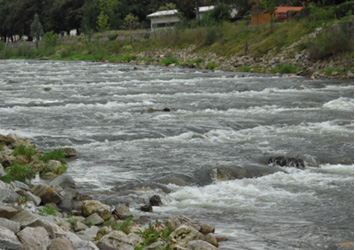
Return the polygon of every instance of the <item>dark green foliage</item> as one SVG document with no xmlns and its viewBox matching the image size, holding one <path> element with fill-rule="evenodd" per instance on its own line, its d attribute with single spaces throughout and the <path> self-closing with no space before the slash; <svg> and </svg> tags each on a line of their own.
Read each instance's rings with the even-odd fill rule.
<svg viewBox="0 0 355 250">
<path fill-rule="evenodd" d="M 136 250 L 140 250 L 147 246 L 151 245 L 153 243 L 158 241 L 159 239 L 167 243 L 168 243 L 168 238 L 170 234 L 174 231 L 174 228 L 170 226 L 165 225 L 165 229 L 158 230 L 155 228 L 159 228 L 159 223 L 158 221 L 156 227 L 152 226 L 149 222 L 149 226 L 143 231 L 139 230 L 139 231 L 135 233 L 139 235 L 143 238 L 143 243 L 142 243 L 134 249 Z M 173 248 L 169 244 L 165 249 L 169 250 Z"/>
<path fill-rule="evenodd" d="M 158 64 L 159 65 L 163 65 L 167 66 L 171 64 L 178 64 L 178 62 L 177 58 L 173 57 L 169 57 L 169 58 L 162 59 Z"/>
<path fill-rule="evenodd" d="M 336 6 L 335 9 L 335 15 L 338 19 L 339 18 L 349 15 L 353 15 L 354 7 L 354 1 L 348 1 Z"/>
<path fill-rule="evenodd" d="M 40 157 L 39 159 L 43 161 L 43 162 L 47 162 L 51 160 L 56 160 L 62 162 L 64 162 L 64 154 L 63 150 L 59 149 L 55 150 L 53 150 L 45 153 L 41 156 Z"/>
<path fill-rule="evenodd" d="M 5 176 L 0 178 L 3 181 L 9 183 L 12 181 L 18 180 L 16 181 L 26 182 L 26 180 L 30 180 L 35 177 L 35 171 L 32 169 L 23 165 L 16 163 L 18 162 L 13 162 L 10 166 L 5 169 L 5 172 L 8 174 Z"/>
<path fill-rule="evenodd" d="M 57 212 L 53 207 L 46 205 L 40 209 L 40 213 L 39 214 L 43 216 L 46 216 L 51 215 L 56 216 L 57 214 Z"/>
<path fill-rule="evenodd" d="M 224 3 L 218 2 L 218 3 L 212 11 L 210 11 L 207 15 L 210 20 L 212 20 L 217 23 L 221 23 L 224 21 L 225 21 L 229 20 L 230 16 L 230 7 L 229 5 Z"/>
<path fill-rule="evenodd" d="M 56 46 L 57 45 L 57 41 L 59 36 L 52 31 L 48 32 L 42 37 L 42 39 L 44 42 L 46 48 L 52 48 Z"/>
<path fill-rule="evenodd" d="M 37 154 L 37 150 L 34 148 L 29 146 L 28 148 L 26 145 L 21 144 L 21 145 L 18 146 L 14 148 L 14 152 L 13 154 L 15 157 L 21 155 L 22 155 L 29 159 L 33 156 Z"/>
<path fill-rule="evenodd" d="M 207 28 L 207 33 L 203 42 L 203 43 L 205 46 L 209 46 L 216 42 L 219 39 L 220 33 L 219 29 L 216 27 L 211 27 Z"/>
<path fill-rule="evenodd" d="M 130 226 L 133 219 L 133 218 L 130 217 L 123 221 L 124 222 L 120 225 L 119 226 L 117 222 L 108 221 L 104 223 L 105 226 L 109 226 L 114 230 L 118 230 L 122 231 L 127 234 L 129 234 L 129 226 Z"/>
<path fill-rule="evenodd" d="M 297 72 L 299 68 L 295 66 L 286 64 L 278 64 L 277 66 L 271 69 L 271 72 L 274 73 L 281 73 L 285 74 L 290 73 L 297 73 Z"/>
<path fill-rule="evenodd" d="M 220 65 L 218 63 L 214 62 L 210 62 L 206 65 L 206 69 L 210 69 L 211 70 L 216 68 Z"/>
</svg>

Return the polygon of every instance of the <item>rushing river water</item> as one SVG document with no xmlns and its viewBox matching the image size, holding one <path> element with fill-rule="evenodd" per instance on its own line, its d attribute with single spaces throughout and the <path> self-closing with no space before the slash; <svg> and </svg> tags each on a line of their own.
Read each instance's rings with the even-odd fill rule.
<svg viewBox="0 0 355 250">
<path fill-rule="evenodd" d="M 90 194 L 99 199 L 118 203 L 129 202 L 136 216 L 145 214 L 137 209 L 147 197 L 158 192 L 166 206 L 154 208 L 153 213 L 144 215 L 159 218 L 183 214 L 216 226 L 216 233 L 230 239 L 220 244 L 220 249 L 300 249 L 315 250 L 336 248 L 336 243 L 353 241 L 354 185 L 353 145 L 354 93 L 353 82 L 332 80 L 311 80 L 301 77 L 277 77 L 269 75 L 223 72 L 202 72 L 198 70 L 149 66 L 140 66 L 136 68 L 132 65 L 84 62 L 5 60 L 0 62 L 0 134 L 16 133 L 22 136 L 33 138 L 39 147 L 45 150 L 62 146 L 74 147 L 78 152 L 78 159 L 70 162 L 69 172 L 77 182 L 81 192 Z M 289 155 L 304 158 L 308 166 L 305 170 L 286 168 L 286 172 L 280 172 L 257 178 L 213 182 L 207 185 L 197 185 L 194 181 L 196 171 L 221 166 L 255 166 L 270 168 L 266 163 L 268 158 L 277 155 Z M 191 183 L 187 187 L 173 184 L 162 185 L 171 192 L 165 193 L 160 190 L 129 192 L 125 190 L 173 176 L 190 177 Z M 151 108 L 160 109 L 169 108 L 170 112 L 144 112 Z"/>
</svg>

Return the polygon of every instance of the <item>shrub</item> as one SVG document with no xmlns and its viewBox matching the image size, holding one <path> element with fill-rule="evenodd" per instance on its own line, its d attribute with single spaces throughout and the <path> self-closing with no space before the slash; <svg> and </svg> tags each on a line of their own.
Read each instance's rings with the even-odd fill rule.
<svg viewBox="0 0 355 250">
<path fill-rule="evenodd" d="M 123 54 L 119 59 L 119 60 L 124 62 L 128 62 L 135 59 L 134 58 L 131 54 Z"/>
<path fill-rule="evenodd" d="M 109 40 L 112 41 L 116 40 L 116 39 L 118 35 L 119 34 L 109 34 L 108 37 Z"/>
<path fill-rule="evenodd" d="M 177 58 L 173 57 L 168 57 L 170 58 L 165 58 L 161 60 L 158 64 L 159 65 L 163 65 L 167 66 L 171 64 L 178 64 L 178 62 Z"/>
<path fill-rule="evenodd" d="M 338 67 L 330 67 L 328 68 L 324 71 L 327 76 L 331 76 L 333 72 L 336 72 L 340 74 L 344 74 L 348 71 L 344 68 Z"/>
<path fill-rule="evenodd" d="M 343 17 L 347 15 L 352 15 L 353 13 L 354 5 L 354 1 L 348 1 L 336 6 L 335 9 L 335 15 L 338 19 L 339 18 Z"/>
<path fill-rule="evenodd" d="M 5 176 L 0 178 L 3 181 L 7 183 L 9 183 L 16 180 L 18 181 L 25 182 L 28 180 L 30 180 L 35 177 L 35 171 L 32 169 L 23 165 L 16 163 L 18 162 L 13 162 L 9 167 L 5 169 L 5 172 L 8 174 Z"/>
<path fill-rule="evenodd" d="M 238 68 L 238 71 L 245 72 L 250 72 L 251 71 L 251 67 L 247 66 L 248 65 L 243 65 L 243 66 Z"/>
<path fill-rule="evenodd" d="M 159 239 L 167 243 L 168 243 L 168 238 L 170 234 L 174 231 L 174 228 L 170 226 L 165 225 L 165 229 L 163 230 L 158 230 L 155 228 L 159 228 L 159 224 L 158 227 L 153 227 L 149 222 L 149 226 L 143 231 L 139 230 L 139 231 L 135 233 L 139 235 L 143 238 L 143 242 L 138 246 L 134 249 L 136 250 L 140 250 L 147 246 L 151 245 L 153 243 L 158 241 Z M 165 249 L 169 250 L 172 249 L 170 250 L 174 249 L 168 244 Z"/>
<path fill-rule="evenodd" d="M 26 145 L 21 144 L 21 145 L 18 146 L 14 148 L 14 150 L 13 154 L 15 157 L 21 155 L 25 156 L 27 159 L 31 159 L 32 157 L 33 156 L 37 154 L 37 150 L 34 148 L 29 146 L 28 148 Z"/>
<path fill-rule="evenodd" d="M 277 66 L 271 69 L 272 74 L 273 73 L 277 73 L 277 72 L 286 74 L 289 73 L 297 73 L 298 69 L 298 67 L 292 65 L 284 64 L 278 64 Z"/>
<path fill-rule="evenodd" d="M 44 41 L 45 47 L 48 48 L 52 48 L 56 46 L 57 42 L 59 36 L 52 31 L 49 32 L 48 32 L 42 37 L 42 41 Z"/>
<path fill-rule="evenodd" d="M 46 205 L 40 209 L 39 214 L 43 216 L 46 216 L 51 215 L 56 216 L 57 214 L 57 212 L 53 207 Z"/>
<path fill-rule="evenodd" d="M 39 159 L 44 162 L 49 162 L 51 160 L 56 160 L 62 162 L 64 162 L 64 153 L 62 149 L 56 149 L 58 150 L 53 150 L 45 153 L 41 156 L 40 157 Z"/>
<path fill-rule="evenodd" d="M 207 29 L 207 33 L 203 42 L 203 43 L 205 46 L 209 46 L 216 42 L 217 41 L 220 34 L 219 33 L 219 32 L 216 27 L 212 27 L 214 28 L 209 28 Z"/>
<path fill-rule="evenodd" d="M 210 69 L 211 70 L 216 68 L 220 65 L 218 63 L 214 62 L 210 62 L 206 65 L 206 69 Z"/>
</svg>

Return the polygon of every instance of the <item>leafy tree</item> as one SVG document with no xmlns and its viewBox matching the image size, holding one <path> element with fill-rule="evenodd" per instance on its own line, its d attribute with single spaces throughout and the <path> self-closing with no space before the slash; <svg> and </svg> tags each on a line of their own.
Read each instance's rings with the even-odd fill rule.
<svg viewBox="0 0 355 250">
<path fill-rule="evenodd" d="M 212 20 L 217 23 L 220 23 L 224 21 L 229 20 L 230 16 L 230 7 L 228 4 L 222 3 L 218 3 L 213 10 L 208 13 L 208 18 Z"/>
<path fill-rule="evenodd" d="M 262 2 L 261 3 L 266 12 L 271 16 L 270 22 L 271 32 L 273 29 L 273 25 L 272 27 L 275 12 L 276 10 L 276 0 L 262 0 Z"/>
<path fill-rule="evenodd" d="M 103 12 L 105 11 L 101 11 L 101 12 L 97 19 L 97 29 L 101 32 L 103 32 L 109 29 L 109 22 L 108 24 L 109 17 L 108 15 Z"/>
<path fill-rule="evenodd" d="M 37 13 L 34 16 L 34 20 L 31 24 L 31 36 L 35 38 L 36 38 L 36 48 L 38 48 L 38 44 L 41 36 L 44 34 L 43 29 L 43 27 L 39 19 L 39 17 Z"/>
<path fill-rule="evenodd" d="M 44 35 L 42 39 L 43 39 L 44 43 L 46 48 L 52 48 L 56 46 L 57 42 L 59 36 L 52 31 L 48 32 Z"/>
<path fill-rule="evenodd" d="M 126 25 L 126 28 L 129 30 L 130 34 L 130 41 L 132 44 L 132 30 L 137 26 L 138 22 L 138 17 L 135 16 L 131 14 L 128 14 L 125 18 L 124 20 Z"/>
<path fill-rule="evenodd" d="M 259 17 L 263 10 L 263 9 L 262 5 L 261 0 L 249 0 L 249 2 L 252 6 L 251 11 L 253 15 L 257 16 L 257 24 L 259 24 Z"/>
<path fill-rule="evenodd" d="M 176 4 L 172 3 L 169 3 L 165 4 L 166 5 L 160 7 L 159 10 L 160 11 L 168 10 L 172 10 L 176 9 Z"/>
</svg>

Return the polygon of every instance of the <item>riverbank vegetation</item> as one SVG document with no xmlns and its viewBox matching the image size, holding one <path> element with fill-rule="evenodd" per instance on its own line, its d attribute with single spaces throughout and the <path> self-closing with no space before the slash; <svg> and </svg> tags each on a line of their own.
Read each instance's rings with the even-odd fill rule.
<svg viewBox="0 0 355 250">
<path fill-rule="evenodd" d="M 10 46 L 0 42 L 0 59 L 9 58 L 13 59 L 36 58 L 58 60 L 80 60 L 103 61 L 126 63 L 131 62 L 139 64 L 178 65 L 208 69 L 223 68 L 221 61 L 236 57 L 250 56 L 255 61 L 270 55 L 280 53 L 292 46 L 292 50 L 287 53 L 286 58 L 293 59 L 297 54 L 306 57 L 312 63 L 322 60 L 335 61 L 346 58 L 353 61 L 353 15 L 352 10 L 353 2 L 346 2 L 340 5 L 310 5 L 304 9 L 289 22 L 276 23 L 270 28 L 270 24 L 256 25 L 251 25 L 248 15 L 236 22 L 230 22 L 224 13 L 223 4 L 200 20 L 194 19 L 190 20 L 184 19 L 173 29 L 160 30 L 149 33 L 139 38 L 134 38 L 143 31 L 138 30 L 132 33 L 133 23 L 138 23 L 139 19 L 130 19 L 129 31 L 118 31 L 101 29 L 101 32 L 92 33 L 75 37 L 63 37 L 59 39 L 57 34 L 52 31 L 46 33 L 43 37 L 39 47 L 35 48 L 28 43 L 20 43 Z M 310 74 L 309 69 L 302 69 L 302 65 L 297 65 L 290 62 L 268 65 L 262 65 L 248 64 L 236 66 L 236 70 L 249 72 L 294 73 L 301 72 Z M 343 75 L 353 71 L 353 64 L 347 62 L 329 66 L 322 70 L 324 76 L 334 75 L 338 73 Z M 183 50 L 188 50 L 190 54 L 195 54 L 193 58 L 180 54 Z M 216 54 L 215 60 L 206 60 L 208 54 Z"/>
</svg>

